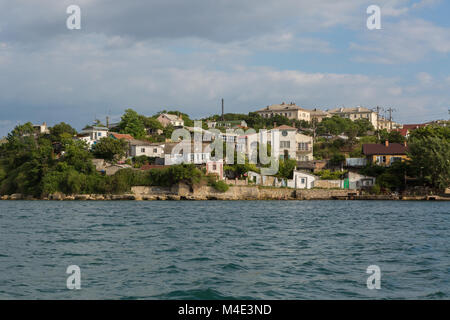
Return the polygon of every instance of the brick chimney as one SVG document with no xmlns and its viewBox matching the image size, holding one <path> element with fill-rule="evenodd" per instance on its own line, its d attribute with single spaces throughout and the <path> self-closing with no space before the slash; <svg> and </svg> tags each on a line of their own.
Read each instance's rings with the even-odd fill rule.
<svg viewBox="0 0 450 320">
<path fill-rule="evenodd" d="M 403 144 L 406 148 L 407 146 L 407 142 L 405 141 L 404 140 Z"/>
<path fill-rule="evenodd" d="M 296 127 L 295 122 L 294 120 L 292 123 L 292 127 L 296 128 L 294 127 Z"/>
<path fill-rule="evenodd" d="M 273 124 L 274 128 L 277 127 L 277 122 L 274 122 Z"/>
<path fill-rule="evenodd" d="M 389 145 L 389 141 L 387 140 L 385 140 L 385 146 L 388 147 Z"/>
</svg>

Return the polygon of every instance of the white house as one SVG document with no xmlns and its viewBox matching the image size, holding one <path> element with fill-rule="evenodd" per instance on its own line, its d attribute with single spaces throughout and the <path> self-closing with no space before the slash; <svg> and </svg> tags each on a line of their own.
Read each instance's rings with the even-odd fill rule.
<svg viewBox="0 0 450 320">
<path fill-rule="evenodd" d="M 105 138 L 108 136 L 108 131 L 109 131 L 107 127 L 91 126 L 87 126 L 89 127 L 85 127 L 77 137 L 78 139 L 86 141 L 90 147 L 97 143 L 100 139 Z"/>
<path fill-rule="evenodd" d="M 151 143 L 147 141 L 137 140 L 134 139 L 129 142 L 130 146 L 130 151 L 129 153 L 131 157 L 134 157 L 143 156 L 160 158 L 164 157 L 164 144 L 156 143 Z"/>
<path fill-rule="evenodd" d="M 188 142 L 181 142 L 177 143 L 169 143 L 165 144 L 164 151 L 164 165 L 171 165 L 184 163 L 205 164 L 212 160 L 211 157 L 210 143 L 202 143 L 200 144 Z"/>
<path fill-rule="evenodd" d="M 311 136 L 305 135 L 301 133 L 296 133 L 295 137 L 296 149 L 296 160 L 299 161 L 312 161 L 313 159 L 313 137 Z"/>
<path fill-rule="evenodd" d="M 314 187 L 314 182 L 317 178 L 316 176 L 305 172 L 294 170 L 293 175 L 293 179 L 289 179 L 287 183 L 287 186 L 292 188 L 299 189 L 310 189 Z"/>
<path fill-rule="evenodd" d="M 297 155 L 296 153 L 297 149 L 296 140 L 297 128 L 285 125 L 283 125 L 273 128 L 270 132 L 278 130 L 279 132 L 278 138 L 279 140 L 279 157 L 286 159 L 296 159 Z M 267 137 L 271 140 L 272 134 Z M 271 142 L 272 146 L 273 144 L 272 140 Z"/>
</svg>

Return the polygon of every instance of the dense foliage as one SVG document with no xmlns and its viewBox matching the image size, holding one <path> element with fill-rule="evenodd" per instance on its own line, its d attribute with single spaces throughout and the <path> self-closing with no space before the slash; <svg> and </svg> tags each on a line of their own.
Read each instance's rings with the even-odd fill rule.
<svg viewBox="0 0 450 320">
<path fill-rule="evenodd" d="M 343 118 L 338 116 L 334 116 L 332 117 L 323 119 L 319 124 L 318 122 L 316 131 L 317 135 L 345 135 L 352 139 L 358 136 L 362 136 L 366 135 L 368 131 L 373 131 L 374 129 L 373 125 L 366 119 L 360 119 L 353 121 L 347 118 Z"/>
<path fill-rule="evenodd" d="M 132 186 L 140 185 L 157 186 L 171 186 L 179 182 L 183 182 L 192 185 L 200 182 L 203 173 L 193 165 L 175 165 L 161 170 L 155 169 L 144 171 L 133 169 L 124 169 L 111 176 L 105 176 L 96 171 L 92 162 L 93 156 L 86 143 L 81 140 L 76 140 L 71 137 L 72 130 L 50 129 L 51 135 L 36 135 L 30 122 L 16 127 L 7 137 L 7 142 L 0 146 L 0 194 L 11 194 L 18 193 L 39 197 L 58 192 L 69 194 L 98 193 L 120 193 L 129 192 Z M 123 145 L 123 141 L 107 138 L 103 138 L 93 150 L 97 153 L 103 150 L 102 144 L 106 148 L 103 155 L 107 154 L 106 158 L 117 155 L 120 150 L 113 150 L 118 146 Z M 63 150 L 58 154 L 53 151 L 56 147 Z M 112 144 L 115 148 L 109 148 Z"/>
<path fill-rule="evenodd" d="M 421 181 L 434 187 L 442 189 L 450 186 L 450 127 L 428 126 L 426 127 L 417 129 L 412 132 L 409 141 L 409 154 L 411 167 L 415 174 L 420 177 Z"/>
<path fill-rule="evenodd" d="M 122 139 L 116 139 L 109 137 L 100 139 L 92 148 L 93 155 L 99 158 L 104 159 L 110 161 L 114 161 L 119 160 L 125 156 L 128 147 L 128 143 Z"/>
</svg>

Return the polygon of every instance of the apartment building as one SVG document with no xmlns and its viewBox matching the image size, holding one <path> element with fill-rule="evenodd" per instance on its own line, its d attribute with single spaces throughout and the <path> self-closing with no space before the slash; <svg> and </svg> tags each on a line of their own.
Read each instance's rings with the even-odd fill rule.
<svg viewBox="0 0 450 320">
<path fill-rule="evenodd" d="M 358 106 L 359 107 L 348 108 L 344 108 L 344 107 L 328 110 L 328 113 L 332 115 L 336 115 L 345 118 L 347 118 L 353 121 L 360 119 L 366 119 L 370 122 L 371 122 L 375 129 L 377 128 L 377 113 L 372 110 L 369 109 L 364 107 Z"/>
<path fill-rule="evenodd" d="M 293 120 L 303 120 L 309 122 L 311 121 L 310 110 L 305 109 L 298 106 L 292 102 L 288 104 L 282 102 L 281 104 L 277 104 L 271 105 L 259 110 L 254 111 L 265 118 L 269 118 L 278 115 L 286 117 Z"/>
</svg>

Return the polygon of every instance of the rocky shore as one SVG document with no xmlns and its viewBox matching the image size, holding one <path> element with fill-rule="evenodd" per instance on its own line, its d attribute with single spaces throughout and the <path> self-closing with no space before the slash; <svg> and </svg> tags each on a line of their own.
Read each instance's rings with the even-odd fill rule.
<svg viewBox="0 0 450 320">
<path fill-rule="evenodd" d="M 191 187 L 184 184 L 180 184 L 171 188 L 157 187 L 133 187 L 131 193 L 118 195 L 114 194 L 89 194 L 67 195 L 60 193 L 55 193 L 38 199 L 31 196 L 27 196 L 20 194 L 4 195 L 0 197 L 0 200 L 46 200 L 69 201 L 81 200 L 88 201 L 143 200 L 141 201 L 152 200 L 416 200 L 420 201 L 427 200 L 449 201 L 450 197 L 442 195 L 407 196 L 391 195 L 362 195 L 354 190 L 336 189 L 302 189 L 276 188 L 253 186 L 231 186 L 227 192 L 220 192 L 209 186 Z"/>
</svg>

